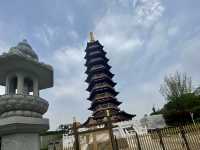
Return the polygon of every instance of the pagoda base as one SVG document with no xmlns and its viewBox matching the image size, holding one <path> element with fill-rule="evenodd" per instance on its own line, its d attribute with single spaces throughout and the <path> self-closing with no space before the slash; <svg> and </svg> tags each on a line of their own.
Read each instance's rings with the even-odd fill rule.
<svg viewBox="0 0 200 150">
<path fill-rule="evenodd" d="M 39 134 L 14 134 L 10 135 L 7 135 L 2 137 L 1 148 L 3 150 L 40 150 L 40 141 Z"/>
</svg>

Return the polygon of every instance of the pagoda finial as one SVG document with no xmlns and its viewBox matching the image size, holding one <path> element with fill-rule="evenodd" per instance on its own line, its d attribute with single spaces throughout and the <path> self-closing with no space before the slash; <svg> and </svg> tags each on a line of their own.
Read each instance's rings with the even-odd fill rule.
<svg viewBox="0 0 200 150">
<path fill-rule="evenodd" d="M 90 42 L 94 42 L 95 41 L 94 37 L 94 33 L 92 32 L 90 32 Z"/>
</svg>

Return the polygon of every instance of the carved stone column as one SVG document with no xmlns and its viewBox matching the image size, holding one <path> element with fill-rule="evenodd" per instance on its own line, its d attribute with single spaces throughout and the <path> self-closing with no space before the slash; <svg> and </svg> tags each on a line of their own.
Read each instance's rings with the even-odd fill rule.
<svg viewBox="0 0 200 150">
<path fill-rule="evenodd" d="M 17 94 L 23 94 L 24 82 L 24 78 L 23 74 L 19 73 L 17 75 Z"/>
<path fill-rule="evenodd" d="M 6 78 L 6 85 L 5 90 L 5 94 L 9 94 L 10 82 L 8 75 Z"/>
<path fill-rule="evenodd" d="M 39 96 L 38 82 L 37 78 L 36 80 L 35 78 L 33 81 L 33 95 L 35 96 Z"/>
</svg>

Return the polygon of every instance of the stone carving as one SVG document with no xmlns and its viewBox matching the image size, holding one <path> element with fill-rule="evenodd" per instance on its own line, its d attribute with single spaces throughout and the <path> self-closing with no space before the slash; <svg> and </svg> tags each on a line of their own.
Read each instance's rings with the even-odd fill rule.
<svg viewBox="0 0 200 150">
<path fill-rule="evenodd" d="M 31 135 L 25 134 L 21 134 L 19 135 L 12 136 L 8 136 L 4 139 L 3 140 L 2 145 L 2 149 L 5 150 L 22 149 L 24 150 L 39 149 L 39 144 L 36 143 L 36 141 L 38 137 L 38 135 L 32 134 Z"/>
<path fill-rule="evenodd" d="M 24 116 L 28 116 L 41 117 L 47 110 L 49 105 L 47 101 L 39 97 L 28 95 L 21 95 L 15 94 L 17 95 L 6 95 L 0 96 L 1 101 L 0 102 L 0 115 L 1 117 L 14 116 L 20 116 L 20 115 Z"/>
<path fill-rule="evenodd" d="M 49 120 L 42 116 L 48 109 L 49 105 L 47 101 L 40 97 L 40 90 L 52 87 L 53 85 L 53 68 L 49 65 L 40 62 L 37 55 L 29 44 L 24 40 L 14 47 L 10 48 L 9 52 L 2 55 L 0 55 L 0 85 L 5 86 L 5 91 L 6 95 L 0 96 L 0 135 L 2 139 L 1 149 L 6 150 L 40 150 L 39 134 L 49 129 Z"/>
<path fill-rule="evenodd" d="M 38 61 L 38 57 L 36 53 L 34 52 L 32 48 L 27 42 L 27 40 L 24 40 L 21 42 L 15 47 L 10 48 L 9 53 L 12 53 L 24 56 L 25 57 L 31 58 Z"/>
</svg>

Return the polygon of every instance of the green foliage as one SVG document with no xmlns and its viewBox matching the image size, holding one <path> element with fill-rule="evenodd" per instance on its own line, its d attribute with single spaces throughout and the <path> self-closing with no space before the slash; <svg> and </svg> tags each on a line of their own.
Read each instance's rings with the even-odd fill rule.
<svg viewBox="0 0 200 150">
<path fill-rule="evenodd" d="M 178 97 L 172 101 L 170 101 L 166 104 L 164 106 L 160 111 L 161 112 L 158 112 L 163 114 L 165 118 L 167 123 L 171 125 L 178 124 L 180 123 L 183 124 L 187 123 L 192 121 L 190 112 L 194 114 L 194 120 L 198 120 L 200 112 L 200 96 L 198 96 L 193 93 L 187 93 L 189 94 L 184 94 L 179 97 Z"/>
<path fill-rule="evenodd" d="M 185 74 L 183 74 L 176 72 L 176 74 L 169 76 L 165 77 L 164 82 L 161 86 L 160 90 L 163 96 L 166 98 L 167 102 L 163 107 L 163 108 L 155 112 L 151 113 L 151 115 L 156 114 L 163 114 L 168 125 L 173 125 L 184 124 L 192 122 L 191 113 L 193 114 L 193 119 L 196 121 L 200 121 L 200 97 L 198 93 L 199 90 L 194 90 L 196 91 L 192 92 L 192 82 L 191 77 L 189 77 Z"/>
<path fill-rule="evenodd" d="M 162 112 L 167 113 L 168 111 L 177 112 L 195 112 L 199 110 L 200 106 L 200 96 L 197 96 L 193 93 L 187 93 L 189 94 L 184 94 L 179 97 L 175 98 L 171 101 L 170 101 L 166 104 L 164 106 L 162 110 Z"/>
</svg>

